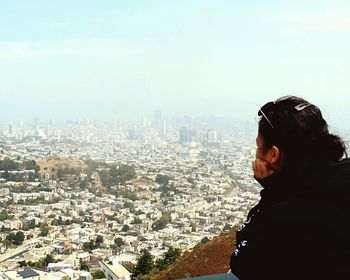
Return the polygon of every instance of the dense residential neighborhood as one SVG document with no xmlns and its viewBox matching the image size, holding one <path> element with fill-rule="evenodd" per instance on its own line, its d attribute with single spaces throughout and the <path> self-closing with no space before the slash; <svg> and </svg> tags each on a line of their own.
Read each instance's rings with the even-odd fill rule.
<svg viewBox="0 0 350 280">
<path fill-rule="evenodd" d="M 142 252 L 146 251 L 156 260 L 161 260 L 168 251 L 175 248 L 180 252 L 190 251 L 194 246 L 239 226 L 249 210 L 259 199 L 259 188 L 251 174 L 250 163 L 255 154 L 254 134 L 226 132 L 203 128 L 190 128 L 174 123 L 164 126 L 165 121 L 158 121 L 130 127 L 121 123 L 101 124 L 88 121 L 68 123 L 61 125 L 9 125 L 2 127 L 0 138 L 0 200 L 2 205 L 0 215 L 0 276 L 5 279 L 25 279 L 20 273 L 39 275 L 34 277 L 53 279 L 103 278 L 114 279 L 130 279 Z"/>
</svg>

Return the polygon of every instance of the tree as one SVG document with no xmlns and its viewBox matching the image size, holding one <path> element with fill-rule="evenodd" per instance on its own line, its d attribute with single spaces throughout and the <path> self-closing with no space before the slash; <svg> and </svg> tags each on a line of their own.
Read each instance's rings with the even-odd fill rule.
<svg viewBox="0 0 350 280">
<path fill-rule="evenodd" d="M 123 206 L 124 208 L 128 208 L 131 209 L 129 210 L 134 209 L 134 204 L 131 202 L 126 201 L 126 203 L 125 201 Z"/>
<path fill-rule="evenodd" d="M 106 186 L 110 186 L 119 184 L 132 179 L 136 178 L 136 174 L 135 170 L 133 166 L 123 165 L 119 166 L 118 168 L 114 165 L 109 167 L 109 171 L 108 169 L 104 169 L 99 172 L 99 174 L 102 184 Z"/>
<path fill-rule="evenodd" d="M 87 159 L 83 161 L 85 162 L 85 163 L 88 167 L 88 172 L 91 173 L 94 171 L 95 171 L 95 169 L 102 163 L 89 159 Z"/>
<path fill-rule="evenodd" d="M 156 261 L 156 266 L 160 271 L 164 270 L 176 260 L 181 254 L 181 253 L 180 249 L 177 249 L 170 247 L 166 253 L 164 254 L 163 258 L 160 259 Z"/>
<path fill-rule="evenodd" d="M 96 238 L 95 243 L 95 247 L 98 248 L 99 248 L 101 244 L 102 244 L 104 240 L 102 236 L 100 235 L 99 234 Z"/>
<path fill-rule="evenodd" d="M 29 229 L 31 229 L 35 228 L 36 224 L 35 223 L 35 219 L 34 219 L 30 220 L 30 221 L 28 225 Z"/>
<path fill-rule="evenodd" d="M 16 234 L 12 232 L 10 233 L 6 236 L 6 240 L 11 241 L 11 243 L 14 239 L 15 235 Z"/>
<path fill-rule="evenodd" d="M 103 271 L 99 270 L 96 271 L 91 273 L 94 280 L 95 279 L 101 279 L 106 278 L 106 277 Z"/>
<path fill-rule="evenodd" d="M 195 182 L 194 179 L 190 177 L 191 178 L 187 178 L 188 183 L 192 184 L 192 186 Z"/>
<path fill-rule="evenodd" d="M 12 233 L 14 232 L 9 233 L 6 237 L 6 241 L 5 239 L 7 245 L 10 245 L 11 243 L 15 245 L 19 245 L 23 243 L 25 236 L 24 238 L 24 233 L 21 231 L 16 232 L 18 233 Z"/>
<path fill-rule="evenodd" d="M 104 169 L 99 172 L 99 176 L 101 181 L 104 186 L 109 186 L 107 187 L 111 186 L 111 180 L 112 180 L 108 170 Z"/>
<path fill-rule="evenodd" d="M 46 268 L 49 263 L 53 263 L 56 262 L 56 261 L 52 255 L 50 254 L 46 255 L 46 256 L 44 260 L 44 261 L 45 266 Z"/>
<path fill-rule="evenodd" d="M 204 244 L 208 242 L 209 240 L 209 238 L 208 237 L 204 237 L 201 241 L 202 244 Z"/>
<path fill-rule="evenodd" d="M 40 165 L 39 167 L 34 160 L 31 160 L 23 162 L 24 169 L 29 170 L 34 170 L 36 174 L 40 169 Z"/>
<path fill-rule="evenodd" d="M 2 176 L 4 179 L 8 180 L 10 175 L 8 171 L 9 170 L 5 170 L 5 171 Z"/>
<path fill-rule="evenodd" d="M 113 244 L 110 246 L 112 250 L 116 253 L 119 253 L 121 249 L 122 246 L 126 244 L 125 243 L 122 238 L 119 237 L 114 239 L 114 244 Z"/>
<path fill-rule="evenodd" d="M 7 170 L 5 171 L 12 170 L 18 170 L 19 166 L 20 165 L 16 162 L 8 158 L 4 158 L 6 159 L 0 161 L 0 170 Z"/>
<path fill-rule="evenodd" d="M 80 189 L 86 189 L 88 186 L 88 180 L 86 179 L 82 180 L 79 182 L 79 185 Z"/>
<path fill-rule="evenodd" d="M 122 238 L 119 237 L 114 239 L 114 243 L 117 247 L 121 247 L 121 246 L 125 245 L 125 243 Z"/>
<path fill-rule="evenodd" d="M 133 224 L 142 224 L 142 220 L 138 217 L 135 217 L 133 221 Z"/>
<path fill-rule="evenodd" d="M 130 180 L 136 178 L 136 174 L 135 170 L 133 166 L 125 165 L 121 165 L 117 170 L 117 177 L 118 182 L 122 182 Z"/>
<path fill-rule="evenodd" d="M 143 275 L 144 275 L 150 272 L 154 265 L 153 257 L 148 250 L 144 249 L 141 250 L 141 254 L 139 257 L 137 261 L 137 265 L 135 267 L 133 271 L 132 277 L 135 278 L 138 276 Z"/>
<path fill-rule="evenodd" d="M 228 224 L 226 223 L 223 229 L 224 232 L 227 232 L 231 230 L 233 228 Z"/>
<path fill-rule="evenodd" d="M 0 221 L 2 221 L 7 220 L 11 218 L 8 214 L 8 213 L 4 211 L 0 213 Z"/>
<path fill-rule="evenodd" d="M 65 175 L 70 174 L 70 168 L 67 166 L 66 165 L 63 169 L 63 174 Z"/>
<path fill-rule="evenodd" d="M 30 262 L 29 260 L 28 265 L 28 266 L 40 269 L 43 269 L 41 270 L 45 269 L 45 264 L 43 260 L 39 260 L 38 262 Z"/>
<path fill-rule="evenodd" d="M 166 225 L 171 222 L 171 219 L 170 212 L 165 212 L 167 213 L 163 213 L 160 219 L 156 221 L 152 224 L 152 228 L 157 231 L 165 228 Z"/>
<path fill-rule="evenodd" d="M 13 242 L 7 239 L 6 239 L 2 242 L 5 247 L 10 247 L 12 243 Z"/>
<path fill-rule="evenodd" d="M 192 221 L 190 224 L 191 228 L 191 232 L 196 232 L 196 226 Z"/>
<path fill-rule="evenodd" d="M 156 182 L 160 185 L 168 185 L 169 180 L 169 176 L 160 174 L 157 174 L 156 178 Z"/>
<path fill-rule="evenodd" d="M 124 193 L 124 197 L 125 197 L 133 201 L 137 200 L 138 198 L 136 194 L 132 192 L 127 191 L 127 192 Z"/>
<path fill-rule="evenodd" d="M 123 232 L 127 232 L 129 230 L 129 226 L 128 225 L 124 225 L 122 229 Z"/>
<path fill-rule="evenodd" d="M 81 270 L 90 271 L 90 268 L 88 264 L 84 262 L 82 264 L 81 262 L 80 268 Z"/>
<path fill-rule="evenodd" d="M 23 243 L 25 237 L 23 232 L 22 231 L 18 231 L 15 235 L 14 237 L 13 244 L 15 245 L 19 245 Z"/>
<path fill-rule="evenodd" d="M 69 174 L 73 175 L 76 174 L 76 171 L 74 167 L 71 167 L 69 171 Z"/>
<path fill-rule="evenodd" d="M 46 226 L 42 226 L 40 229 L 40 235 L 43 236 L 47 236 L 49 232 L 49 228 Z"/>
<path fill-rule="evenodd" d="M 93 240 L 88 241 L 90 242 L 84 242 L 83 245 L 83 250 L 87 252 L 91 252 L 94 248 L 94 244 Z"/>
<path fill-rule="evenodd" d="M 62 179 L 63 175 L 63 170 L 60 168 L 58 168 L 56 172 L 56 175 L 58 179 Z"/>
</svg>

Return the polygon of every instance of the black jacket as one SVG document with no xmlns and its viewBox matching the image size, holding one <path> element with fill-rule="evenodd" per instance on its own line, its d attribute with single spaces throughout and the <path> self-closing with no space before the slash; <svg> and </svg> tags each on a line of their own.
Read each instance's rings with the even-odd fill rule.
<svg viewBox="0 0 350 280">
<path fill-rule="evenodd" d="M 278 172 L 267 178 L 259 181 L 264 188 L 261 192 L 261 201 L 249 213 L 246 221 L 241 227 L 236 236 L 237 248 L 233 253 L 231 259 L 231 269 L 234 274 L 241 279 L 292 279 L 296 280 L 305 279 L 350 279 L 350 160 L 346 159 L 336 163 L 322 162 L 310 162 L 304 163 L 294 168 L 288 168 L 284 171 Z"/>
</svg>

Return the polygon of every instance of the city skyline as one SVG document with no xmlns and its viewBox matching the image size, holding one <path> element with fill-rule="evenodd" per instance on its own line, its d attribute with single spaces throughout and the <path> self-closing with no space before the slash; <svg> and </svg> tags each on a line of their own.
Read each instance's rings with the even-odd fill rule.
<svg viewBox="0 0 350 280">
<path fill-rule="evenodd" d="M 265 103 L 287 94 L 293 94 L 304 97 L 319 106 L 331 125 L 338 128 L 347 129 L 345 123 L 350 117 L 347 107 L 349 100 L 349 58 L 348 54 L 350 25 L 348 16 L 350 5 L 344 1 L 300 1 L 235 3 L 231 1 L 177 1 L 173 3 L 166 1 L 149 1 L 127 2 L 103 1 L 98 3 L 91 1 L 62 1 L 56 3 L 12 1 L 11 3 L 3 3 L 0 13 L 0 21 L 4 27 L 0 32 L 0 49 L 1 119 L 7 121 L 21 118 L 28 119 L 73 119 L 84 118 L 109 119 L 116 118 L 139 119 L 159 108 L 171 115 L 212 115 L 245 121 L 253 119 L 259 107 Z"/>
</svg>

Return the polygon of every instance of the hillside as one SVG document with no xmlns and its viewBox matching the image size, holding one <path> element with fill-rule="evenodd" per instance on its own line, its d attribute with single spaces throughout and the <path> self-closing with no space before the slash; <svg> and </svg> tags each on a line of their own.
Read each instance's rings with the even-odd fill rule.
<svg viewBox="0 0 350 280">
<path fill-rule="evenodd" d="M 69 168 L 69 169 L 73 168 L 77 170 L 85 170 L 89 167 L 81 160 L 76 158 L 65 157 L 61 157 L 55 156 L 56 157 L 51 157 L 39 160 L 37 163 L 40 167 L 40 171 L 46 171 L 51 172 L 52 170 L 56 170 L 60 169 Z"/>
<path fill-rule="evenodd" d="M 230 258 L 235 246 L 235 231 L 231 231 L 231 232 L 221 236 L 216 237 L 204 244 L 199 244 L 190 252 L 186 252 L 173 264 L 169 268 L 158 275 L 156 279 L 159 280 L 178 279 L 197 276 L 225 273 L 229 271 L 230 267 Z"/>
</svg>

